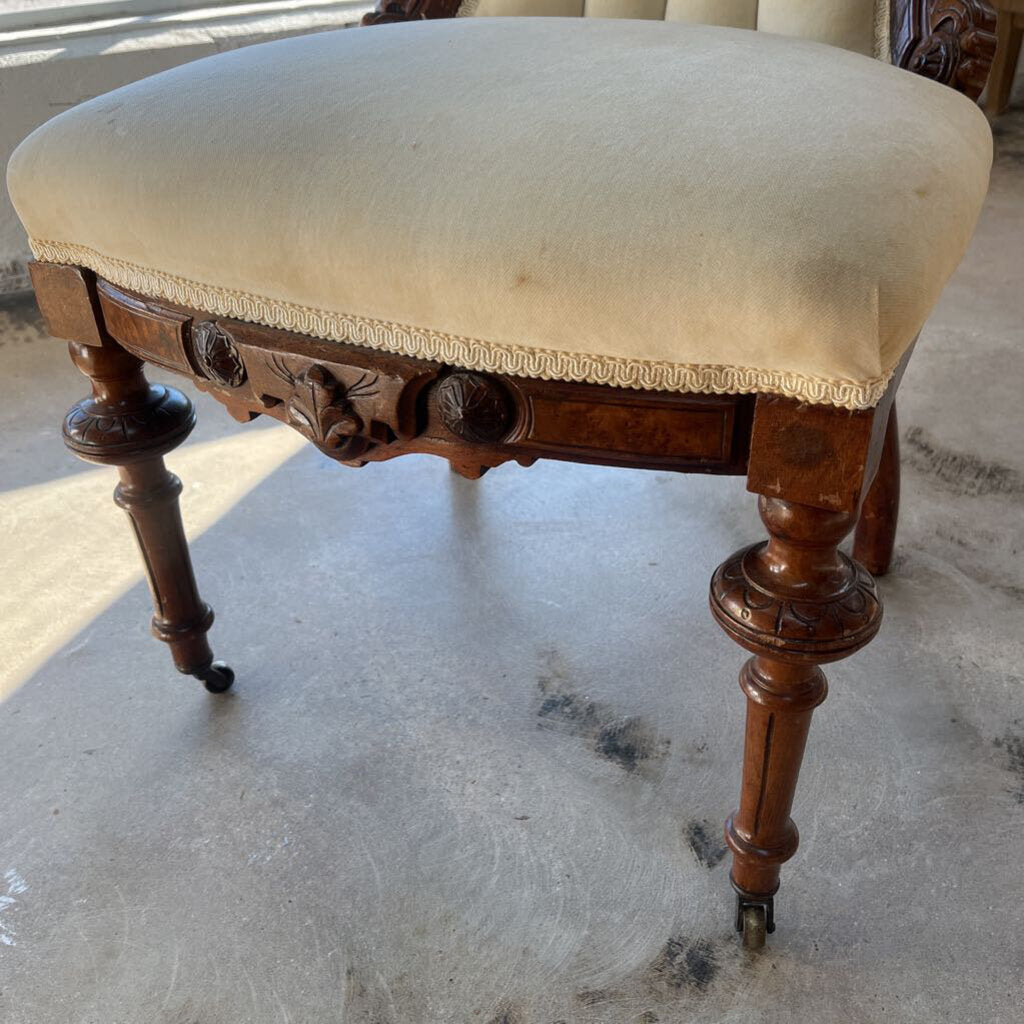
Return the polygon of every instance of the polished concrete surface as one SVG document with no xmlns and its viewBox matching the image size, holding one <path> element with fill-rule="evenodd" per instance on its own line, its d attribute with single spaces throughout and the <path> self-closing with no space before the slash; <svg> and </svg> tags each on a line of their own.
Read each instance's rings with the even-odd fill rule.
<svg viewBox="0 0 1024 1024">
<path fill-rule="evenodd" d="M 123 516 L 109 500 L 114 473 L 75 462 L 62 449 L 57 424 L 84 384 L 25 303 L 0 311 L 0 428 L 4 441 L 0 510 L 0 681 L 0 1019 L 7 1024 L 307 1024 L 601 1024 L 810 1021 L 1010 1024 L 1024 1009 L 1024 751 L 1022 501 L 1024 494 L 1024 111 L 1001 120 L 992 195 L 969 255 L 927 327 L 901 391 L 905 479 L 897 568 L 881 585 L 887 619 L 876 642 L 830 671 L 831 695 L 816 716 L 795 811 L 803 846 L 785 871 L 777 931 L 764 955 L 746 956 L 735 939 L 720 822 L 737 798 L 743 703 L 735 678 L 744 655 L 715 628 L 706 607 L 707 578 L 724 555 L 763 534 L 743 481 L 546 464 L 502 468 L 473 484 L 425 456 L 353 471 L 334 465 L 280 425 L 239 426 L 202 394 L 196 436 L 168 459 L 187 484 L 183 499 L 202 591 L 219 613 L 212 641 L 239 674 L 234 693 L 216 699 L 173 671 L 168 653 L 148 635 L 149 600 Z"/>
</svg>

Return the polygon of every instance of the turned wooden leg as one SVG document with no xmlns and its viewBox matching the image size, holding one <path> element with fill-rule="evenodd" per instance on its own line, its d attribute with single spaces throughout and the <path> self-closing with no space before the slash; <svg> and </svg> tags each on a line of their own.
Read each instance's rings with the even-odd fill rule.
<svg viewBox="0 0 1024 1024">
<path fill-rule="evenodd" d="M 891 564 L 898 521 L 900 493 L 900 475 L 899 432 L 895 401 L 889 413 L 879 467 L 864 502 L 856 528 L 853 553 L 855 560 L 864 565 L 873 576 L 878 577 L 887 574 Z"/>
<path fill-rule="evenodd" d="M 998 116 L 1006 109 L 1009 103 L 1024 36 L 1024 14 L 1018 13 L 1008 10 L 999 10 L 997 24 L 997 48 L 989 78 L 986 105 L 987 112 L 992 117 Z"/>
<path fill-rule="evenodd" d="M 737 893 L 737 929 L 744 933 L 744 944 L 755 948 L 763 944 L 765 934 L 774 930 L 774 900 L 782 865 L 797 850 L 798 834 L 790 813 L 813 709 L 824 700 L 828 686 L 819 665 L 846 657 L 867 643 L 880 628 L 881 608 L 871 576 L 836 547 L 853 526 L 853 513 L 828 511 L 761 496 L 758 507 L 771 539 L 737 553 L 720 566 L 712 578 L 710 602 L 716 620 L 734 640 L 754 654 L 741 671 L 740 684 L 748 700 L 740 808 L 726 822 L 726 840 L 733 853 L 732 881 Z"/>
<path fill-rule="evenodd" d="M 114 493 L 115 502 L 128 513 L 143 559 L 154 604 L 153 633 L 169 645 L 178 671 L 198 677 L 211 692 L 224 692 L 233 684 L 233 673 L 224 663 L 214 661 L 206 635 L 213 621 L 213 611 L 199 598 L 179 509 L 180 480 L 166 469 L 162 456 L 182 442 L 196 423 L 193 406 L 187 397 L 173 388 L 147 383 L 140 360 L 108 340 L 102 346 L 71 343 L 68 349 L 75 364 L 92 382 L 93 394 L 75 405 L 64 420 L 64 440 L 69 449 L 84 460 L 118 467 L 121 480 Z"/>
</svg>

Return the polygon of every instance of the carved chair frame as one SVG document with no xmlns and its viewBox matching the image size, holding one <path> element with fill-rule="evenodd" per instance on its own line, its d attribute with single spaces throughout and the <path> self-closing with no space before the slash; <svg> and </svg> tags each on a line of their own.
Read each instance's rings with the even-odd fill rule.
<svg viewBox="0 0 1024 1024">
<path fill-rule="evenodd" d="M 64 441 L 78 457 L 120 469 L 115 500 L 128 514 L 143 556 L 155 609 L 153 633 L 169 645 L 178 670 L 198 677 L 215 693 L 229 688 L 232 670 L 213 659 L 207 636 L 214 614 L 198 595 L 178 506 L 181 484 L 164 466 L 163 455 L 184 440 L 195 424 L 193 405 L 179 390 L 146 382 L 144 363 L 185 375 L 243 422 L 265 414 L 292 426 L 330 457 L 354 467 L 414 452 L 446 457 L 454 470 L 471 479 L 510 459 L 527 466 L 539 458 L 674 471 L 742 475 L 757 499 L 769 539 L 732 554 L 715 571 L 710 584 L 710 611 L 728 635 L 752 654 L 740 673 L 747 711 L 740 807 L 725 825 L 737 898 L 736 924 L 748 946 L 759 947 L 774 926 L 774 904 L 781 864 L 794 854 L 799 837 L 789 814 L 812 712 L 827 694 L 821 665 L 851 655 L 876 635 L 883 612 L 872 576 L 886 572 L 892 556 L 899 498 L 899 454 L 895 398 L 903 363 L 877 407 L 858 411 L 806 404 L 771 394 L 700 396 L 486 374 L 242 322 L 125 291 L 83 268 L 38 262 L 31 266 L 34 287 L 49 334 L 68 341 L 72 360 L 92 382 L 92 395 L 74 406 L 64 421 Z M 892 62 L 978 96 L 995 52 L 995 13 L 979 0 L 896 0 L 892 15 Z M 386 0 L 365 24 L 454 16 L 458 0 Z M 856 527 L 852 559 L 838 545 Z"/>
</svg>

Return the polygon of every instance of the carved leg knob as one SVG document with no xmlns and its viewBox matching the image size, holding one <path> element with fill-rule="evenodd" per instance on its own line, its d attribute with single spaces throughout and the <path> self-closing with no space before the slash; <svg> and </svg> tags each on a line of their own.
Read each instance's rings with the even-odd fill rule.
<svg viewBox="0 0 1024 1024">
<path fill-rule="evenodd" d="M 881 606 L 872 576 L 861 566 L 838 550 L 837 545 L 853 526 L 853 516 L 762 497 L 758 500 L 761 516 L 771 535 L 769 540 L 738 551 L 717 569 L 711 580 L 710 608 L 719 625 L 738 643 L 755 654 L 762 654 L 786 661 L 824 663 L 845 658 L 870 641 L 881 624 Z"/>
<path fill-rule="evenodd" d="M 63 430 L 64 443 L 79 458 L 100 464 L 121 465 L 163 454 L 180 444 L 196 425 L 194 409 L 189 399 L 176 389 L 147 383 L 143 373 L 143 362 L 112 343 L 100 347 L 70 343 L 69 352 L 78 369 L 92 380 L 93 394 L 75 404 L 64 419 Z"/>
</svg>

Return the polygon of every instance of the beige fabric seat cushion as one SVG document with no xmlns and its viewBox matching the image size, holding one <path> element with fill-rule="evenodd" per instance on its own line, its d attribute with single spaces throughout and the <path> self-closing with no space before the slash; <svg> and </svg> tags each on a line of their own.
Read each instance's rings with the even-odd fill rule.
<svg viewBox="0 0 1024 1024">
<path fill-rule="evenodd" d="M 701 392 L 774 392 L 851 408 L 874 405 L 966 248 L 986 190 L 992 148 L 988 124 L 973 104 L 949 89 L 855 53 L 766 33 L 645 21 L 531 18 L 472 18 L 341 31 L 268 43 L 187 64 L 69 110 L 36 131 L 16 152 L 9 167 L 9 188 L 39 259 L 88 266 L 123 287 L 233 317 L 481 370 L 654 389 Z"/>
</svg>

